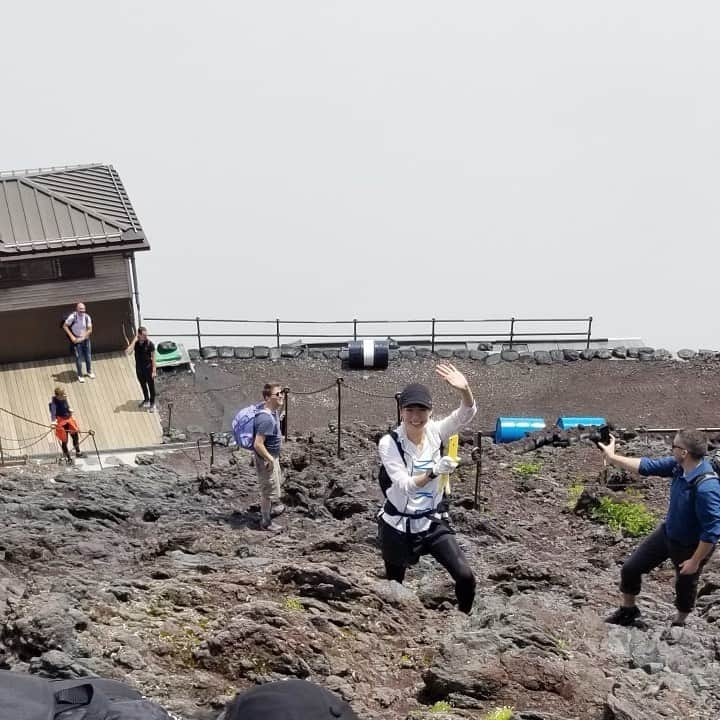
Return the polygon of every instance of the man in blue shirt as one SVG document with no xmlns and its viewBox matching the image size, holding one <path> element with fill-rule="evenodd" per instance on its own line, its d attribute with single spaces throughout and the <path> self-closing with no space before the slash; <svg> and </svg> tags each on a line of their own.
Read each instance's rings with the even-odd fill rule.
<svg viewBox="0 0 720 720">
<path fill-rule="evenodd" d="M 281 514 L 285 508 L 280 502 L 282 477 L 279 458 L 282 441 L 280 422 L 280 411 L 284 403 L 283 387 L 276 383 L 265 383 L 262 393 L 264 404 L 254 417 L 254 441 L 255 465 L 261 492 L 261 529 L 273 532 L 282 529 L 272 521 L 272 517 Z M 278 503 L 273 509 L 273 501 Z"/>
<path fill-rule="evenodd" d="M 630 626 L 641 616 L 635 600 L 641 589 L 641 577 L 668 559 L 672 560 L 676 573 L 676 613 L 671 624 L 682 626 L 694 606 L 700 573 L 711 555 L 720 536 L 720 482 L 711 465 L 705 458 L 707 451 L 707 440 L 702 432 L 690 428 L 681 430 L 676 434 L 672 444 L 672 456 L 658 459 L 623 457 L 615 453 L 615 437 L 608 444 L 598 443 L 610 464 L 646 476 L 672 477 L 669 506 L 666 520 L 642 542 L 622 567 L 620 589 L 622 593 L 622 605 L 605 620 L 609 623 Z"/>
</svg>

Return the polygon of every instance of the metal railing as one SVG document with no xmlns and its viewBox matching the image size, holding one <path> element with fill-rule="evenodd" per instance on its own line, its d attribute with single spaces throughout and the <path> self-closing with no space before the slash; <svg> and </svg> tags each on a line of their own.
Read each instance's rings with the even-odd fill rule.
<svg viewBox="0 0 720 720">
<path fill-rule="evenodd" d="M 324 340 L 337 344 L 382 336 L 390 337 L 401 344 L 412 342 L 429 342 L 433 352 L 437 343 L 481 340 L 509 345 L 571 341 L 584 342 L 587 349 L 592 341 L 605 340 L 592 337 L 592 316 L 583 318 L 514 318 L 467 320 L 463 319 L 391 320 L 280 320 L 255 320 L 203 318 L 197 316 L 193 318 L 177 318 L 145 317 L 143 323 L 182 323 L 191 325 L 191 332 L 153 328 L 152 334 L 195 339 L 199 350 L 208 345 L 207 339 L 237 338 L 272 339 L 279 348 L 285 340 L 309 344 Z M 208 325 L 241 325 L 238 332 L 207 332 Z M 500 328 L 493 332 L 488 331 L 491 326 Z M 538 330 L 550 325 L 548 329 Z M 325 332 L 318 332 L 321 327 Z"/>
</svg>

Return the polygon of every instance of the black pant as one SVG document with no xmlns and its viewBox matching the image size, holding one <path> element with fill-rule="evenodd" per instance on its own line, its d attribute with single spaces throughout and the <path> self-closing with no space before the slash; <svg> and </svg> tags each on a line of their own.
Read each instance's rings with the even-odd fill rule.
<svg viewBox="0 0 720 720">
<path fill-rule="evenodd" d="M 80 452 L 79 441 L 79 433 L 73 433 L 69 435 L 72 439 L 74 448 L 77 454 Z M 62 452 L 65 457 L 70 457 L 67 443 L 67 439 L 61 443 Z"/>
<path fill-rule="evenodd" d="M 660 566 L 665 561 L 670 559 L 675 567 L 676 577 L 675 587 L 676 593 L 676 607 L 679 612 L 688 613 L 692 611 L 696 598 L 699 578 L 705 564 L 712 554 L 712 551 L 701 563 L 698 572 L 692 575 L 680 575 L 678 566 L 694 554 L 698 544 L 690 546 L 680 545 L 667 537 L 665 525 L 663 522 L 655 531 L 642 542 L 625 562 L 621 571 L 620 592 L 632 595 L 639 595 L 641 588 L 641 576 Z"/>
<path fill-rule="evenodd" d="M 136 367 L 136 375 L 142 389 L 143 395 L 145 402 L 155 403 L 155 384 L 152 375 L 152 368 L 146 368 Z"/>
<path fill-rule="evenodd" d="M 407 533 L 396 530 L 380 519 L 380 537 L 387 578 L 402 583 L 408 566 L 416 564 L 422 555 L 430 554 L 447 570 L 455 582 L 455 589 L 459 611 L 470 613 L 474 598 L 476 581 L 463 553 L 456 541 L 453 530 L 443 521 L 433 521 L 428 531 L 417 533 Z"/>
</svg>

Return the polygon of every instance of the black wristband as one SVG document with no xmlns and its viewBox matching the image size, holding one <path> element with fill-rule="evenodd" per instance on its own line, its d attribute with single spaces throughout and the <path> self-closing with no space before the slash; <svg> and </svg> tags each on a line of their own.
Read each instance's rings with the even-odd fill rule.
<svg viewBox="0 0 720 720">
<path fill-rule="evenodd" d="M 436 479 L 438 477 L 436 473 L 432 470 L 428 473 L 428 478 L 432 480 Z"/>
</svg>

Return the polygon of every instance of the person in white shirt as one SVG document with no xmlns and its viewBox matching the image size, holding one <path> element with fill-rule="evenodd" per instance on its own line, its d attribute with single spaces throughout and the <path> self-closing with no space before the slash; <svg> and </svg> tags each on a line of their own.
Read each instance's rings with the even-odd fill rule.
<svg viewBox="0 0 720 720">
<path fill-rule="evenodd" d="M 440 420 L 431 419 L 432 399 L 429 390 L 422 384 L 409 384 L 399 396 L 402 423 L 395 431 L 382 437 L 378 444 L 379 456 L 389 484 L 386 491 L 386 501 L 380 514 L 380 538 L 387 579 L 403 583 L 407 567 L 416 564 L 422 555 L 431 554 L 453 576 L 459 610 L 470 614 L 475 592 L 475 578 L 455 538 L 455 533 L 444 518 L 442 503 L 446 487 L 441 476 L 451 473 L 457 466 L 457 461 L 449 456 L 441 456 L 441 449 L 448 439 L 471 421 L 477 411 L 471 390 L 464 375 L 451 364 L 440 364 L 435 371 L 461 395 L 461 404 L 452 414 Z"/>
<path fill-rule="evenodd" d="M 76 306 L 75 311 L 70 314 L 65 321 L 63 328 L 71 342 L 75 359 L 78 381 L 82 383 L 84 379 L 82 372 L 82 361 L 84 358 L 87 376 L 92 379 L 96 378 L 91 368 L 91 348 L 90 337 L 93 331 L 92 320 L 85 307 L 84 303 L 80 302 Z"/>
</svg>

